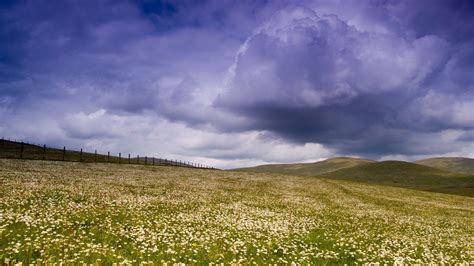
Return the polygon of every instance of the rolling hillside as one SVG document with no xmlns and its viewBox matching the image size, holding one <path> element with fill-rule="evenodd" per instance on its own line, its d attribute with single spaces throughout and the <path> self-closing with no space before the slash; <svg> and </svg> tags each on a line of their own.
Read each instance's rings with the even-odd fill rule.
<svg viewBox="0 0 474 266">
<path fill-rule="evenodd" d="M 415 189 L 453 194 L 469 196 L 474 196 L 474 176 L 465 175 L 417 164 L 399 161 L 384 161 L 371 164 L 362 165 L 350 168 L 346 168 L 321 175 L 323 177 L 334 179 L 346 180 L 385 185 Z"/>
<path fill-rule="evenodd" d="M 289 174 L 309 176 L 314 176 L 342 169 L 374 163 L 374 161 L 363 159 L 347 157 L 337 157 L 318 162 L 310 163 L 280 164 L 276 164 L 262 165 L 253 167 L 234 169 L 240 171 L 252 172 L 269 173 L 274 173 Z"/>
<path fill-rule="evenodd" d="M 440 157 L 438 158 L 432 158 L 420 160 L 415 162 L 415 163 L 423 165 L 441 169 L 449 171 L 467 174 L 474 175 L 474 159 L 469 158 L 457 157 Z"/>
</svg>

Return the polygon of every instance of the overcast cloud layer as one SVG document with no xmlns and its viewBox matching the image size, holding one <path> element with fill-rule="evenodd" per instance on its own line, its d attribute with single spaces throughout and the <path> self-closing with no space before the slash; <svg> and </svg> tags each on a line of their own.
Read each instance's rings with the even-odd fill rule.
<svg viewBox="0 0 474 266">
<path fill-rule="evenodd" d="M 225 168 L 279 162 L 313 161 L 337 155 L 361 156 L 377 159 L 413 159 L 441 155 L 474 157 L 474 5 L 472 1 L 249 1 L 178 1 L 1 1 L 0 7 L 0 136 L 55 145 L 166 157 L 203 163 Z"/>
</svg>

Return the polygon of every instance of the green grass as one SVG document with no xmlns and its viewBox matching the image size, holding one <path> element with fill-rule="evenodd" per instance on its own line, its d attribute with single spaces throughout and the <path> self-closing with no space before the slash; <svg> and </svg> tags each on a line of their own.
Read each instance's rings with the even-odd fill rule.
<svg viewBox="0 0 474 266">
<path fill-rule="evenodd" d="M 157 264 L 168 263 L 207 264 L 211 263 L 240 264 L 288 264 L 292 262 L 305 265 L 381 263 L 435 264 L 474 263 L 474 198 L 326 178 L 231 171 L 216 171 L 162 166 L 95 164 L 82 163 L 0 159 L 0 263 L 45 264 L 62 263 L 71 264 L 153 263 Z"/>
<path fill-rule="evenodd" d="M 240 171 L 252 172 L 269 173 L 294 174 L 295 175 L 314 176 L 319 175 L 341 169 L 347 168 L 374 163 L 374 161 L 363 159 L 347 157 L 337 157 L 318 162 L 310 163 L 279 164 L 275 164 L 263 165 L 253 167 L 234 169 Z"/>
<path fill-rule="evenodd" d="M 474 159 L 469 158 L 457 157 L 441 157 L 439 158 L 432 158 L 416 161 L 415 163 L 436 168 L 442 169 L 448 171 L 474 175 Z"/>
<path fill-rule="evenodd" d="M 385 161 L 343 169 L 321 175 L 327 178 L 348 180 L 376 184 L 393 186 L 430 191 L 469 196 L 474 198 L 474 176 L 454 173 L 439 169 L 412 163 L 397 161 Z"/>
</svg>

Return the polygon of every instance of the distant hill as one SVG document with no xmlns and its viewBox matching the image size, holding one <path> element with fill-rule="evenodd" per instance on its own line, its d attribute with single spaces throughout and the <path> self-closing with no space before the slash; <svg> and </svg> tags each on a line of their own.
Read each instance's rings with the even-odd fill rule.
<svg viewBox="0 0 474 266">
<path fill-rule="evenodd" d="M 239 171 L 269 173 L 290 174 L 294 175 L 315 176 L 332 179 L 345 180 L 414 189 L 474 197 L 474 160 L 466 158 L 435 158 L 423 160 L 414 163 L 399 161 L 385 161 L 379 162 L 363 159 L 347 157 L 337 157 L 322 161 L 313 163 L 277 164 L 262 165 L 248 168 L 233 169 Z"/>
<path fill-rule="evenodd" d="M 461 195 L 470 196 L 474 196 L 474 176 L 450 172 L 448 171 L 418 164 L 399 161 L 385 161 L 361 165 L 349 168 L 342 169 L 320 175 L 323 177 L 334 179 L 355 181 L 367 183 L 394 186 L 415 189 Z"/>
<path fill-rule="evenodd" d="M 263 172 L 272 173 L 291 174 L 309 176 L 314 176 L 342 169 L 347 168 L 364 165 L 375 163 L 375 161 L 363 159 L 347 157 L 336 157 L 327 160 L 311 163 L 280 164 L 273 164 L 263 165 L 252 167 L 235 169 L 233 170 L 252 172 Z"/>
<path fill-rule="evenodd" d="M 436 168 L 446 170 L 448 171 L 461 173 L 474 175 L 474 159 L 469 158 L 457 157 L 440 157 L 438 158 L 432 158 L 420 160 L 415 162 L 415 163 Z"/>
</svg>

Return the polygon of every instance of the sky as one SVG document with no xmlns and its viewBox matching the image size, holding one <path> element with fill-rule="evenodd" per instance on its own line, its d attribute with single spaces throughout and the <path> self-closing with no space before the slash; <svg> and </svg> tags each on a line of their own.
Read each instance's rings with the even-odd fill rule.
<svg viewBox="0 0 474 266">
<path fill-rule="evenodd" d="M 474 156 L 474 1 L 446 0 L 393 1 L 389 0 L 239 1 L 64 0 L 2 0 L 0 4 L 0 136 L 48 145 L 145 155 L 190 161 L 227 169 L 269 163 L 311 162 L 335 156 L 352 156 L 383 160 L 391 159 L 410 160 L 438 156 Z"/>
</svg>

